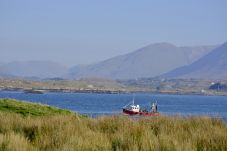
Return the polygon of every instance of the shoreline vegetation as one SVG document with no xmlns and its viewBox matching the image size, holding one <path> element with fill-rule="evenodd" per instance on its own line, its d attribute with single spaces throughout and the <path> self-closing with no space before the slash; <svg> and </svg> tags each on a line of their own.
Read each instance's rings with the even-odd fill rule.
<svg viewBox="0 0 227 151">
<path fill-rule="evenodd" d="M 9 99 L 0 99 L 0 150 L 7 150 L 25 151 L 42 150 L 46 151 L 51 150 L 55 150 L 68 151 L 72 150 L 85 151 L 90 150 L 94 151 L 105 150 L 119 151 L 128 150 L 133 151 L 140 150 L 144 151 L 175 150 L 193 151 L 212 150 L 216 151 L 227 150 L 227 127 L 221 119 L 205 117 L 179 117 L 175 116 L 167 117 L 168 116 L 151 117 L 135 119 L 129 118 L 125 116 L 106 116 L 94 118 L 85 117 L 70 111 L 57 108 L 46 105 L 25 102 Z"/>
<path fill-rule="evenodd" d="M 188 95 L 194 95 L 227 96 L 227 90 L 215 89 L 209 89 L 218 82 L 217 81 L 205 80 L 192 80 L 194 79 L 184 80 L 181 79 L 175 80 L 146 79 L 134 80 L 115 81 L 100 79 L 93 79 L 71 80 L 40 80 L 36 81 L 32 80 L 8 79 L 0 79 L 0 92 L 5 90 L 10 91 L 21 91 L 27 93 L 36 93 L 41 94 L 46 92 L 79 93 L 104 93 L 108 94 L 129 93 L 156 93 L 165 94 Z M 223 81 L 223 83 L 227 86 L 227 81 Z"/>
</svg>

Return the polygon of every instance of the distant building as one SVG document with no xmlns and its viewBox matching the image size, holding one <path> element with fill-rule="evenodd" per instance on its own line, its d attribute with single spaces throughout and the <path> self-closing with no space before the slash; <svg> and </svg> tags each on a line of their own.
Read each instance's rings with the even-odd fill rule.
<svg viewBox="0 0 227 151">
<path fill-rule="evenodd" d="M 202 89 L 201 92 L 202 93 L 206 93 L 206 90 Z"/>
<path fill-rule="evenodd" d="M 87 85 L 88 88 L 94 88 L 94 86 L 92 85 Z"/>
</svg>

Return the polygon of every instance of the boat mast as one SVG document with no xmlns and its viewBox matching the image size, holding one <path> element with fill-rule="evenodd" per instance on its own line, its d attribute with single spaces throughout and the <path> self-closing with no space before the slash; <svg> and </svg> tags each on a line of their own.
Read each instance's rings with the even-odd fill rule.
<svg viewBox="0 0 227 151">
<path fill-rule="evenodd" d="M 134 104 L 134 93 L 133 95 L 133 106 Z"/>
</svg>

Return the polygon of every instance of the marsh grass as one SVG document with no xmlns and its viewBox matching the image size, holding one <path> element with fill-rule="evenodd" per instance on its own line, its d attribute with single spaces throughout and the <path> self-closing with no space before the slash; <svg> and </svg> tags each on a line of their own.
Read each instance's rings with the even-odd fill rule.
<svg viewBox="0 0 227 151">
<path fill-rule="evenodd" d="M 151 151 L 167 150 L 189 151 L 212 150 L 223 151 L 227 150 L 227 126 L 219 119 L 212 119 L 208 117 L 163 117 L 165 116 L 137 119 L 133 119 L 122 116 L 103 117 L 95 118 L 82 118 L 78 115 L 74 114 L 54 114 L 46 116 L 36 116 L 30 115 L 24 116 L 21 114 L 3 111 L 0 111 L 0 150 L 26 150 L 30 151 L 35 150 L 41 150 L 72 151 L 70 150 L 87 151 L 109 151 L 107 150 L 120 151 L 126 150 L 134 151 L 138 150 Z"/>
</svg>

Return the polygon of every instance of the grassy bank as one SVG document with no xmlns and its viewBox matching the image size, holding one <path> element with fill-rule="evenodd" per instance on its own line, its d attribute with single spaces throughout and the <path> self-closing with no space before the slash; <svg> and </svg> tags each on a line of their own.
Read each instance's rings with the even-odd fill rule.
<svg viewBox="0 0 227 151">
<path fill-rule="evenodd" d="M 43 105 L 35 103 L 31 103 L 27 102 L 19 101 L 11 99 L 0 99 L 0 111 L 15 113 L 22 114 L 20 115 L 27 116 L 42 116 L 59 115 L 64 115 L 73 114 L 73 112 L 66 110 L 61 109 L 54 107 L 49 106 L 47 105 Z"/>
<path fill-rule="evenodd" d="M 186 151 L 201 150 L 227 150 L 227 127 L 220 119 L 213 119 L 206 117 L 190 117 L 186 118 L 180 117 L 166 117 L 144 118 L 135 120 L 125 117 L 120 116 L 114 117 L 86 118 L 82 118 L 75 114 L 65 114 L 65 112 L 61 112 L 45 115 L 47 116 L 30 116 L 30 114 L 24 115 L 13 110 L 9 111 L 1 107 L 0 110 L 0 150 L 57 150 L 61 151 L 80 150 L 128 150 L 132 151 L 137 150 L 182 150 Z"/>
</svg>

